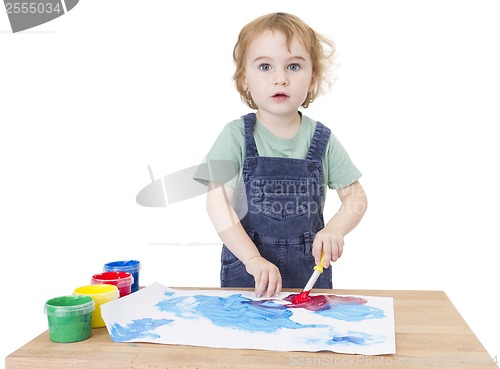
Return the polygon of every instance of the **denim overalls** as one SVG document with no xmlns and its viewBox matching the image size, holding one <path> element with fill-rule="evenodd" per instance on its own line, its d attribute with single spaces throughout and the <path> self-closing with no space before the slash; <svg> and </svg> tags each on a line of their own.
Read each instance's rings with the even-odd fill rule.
<svg viewBox="0 0 500 369">
<path fill-rule="evenodd" d="M 312 244 L 315 234 L 325 226 L 322 211 L 322 199 L 324 195 L 322 168 L 322 158 L 330 137 L 330 130 L 318 121 L 306 158 L 302 159 L 275 157 L 263 157 L 259 156 L 252 131 L 257 117 L 253 113 L 243 116 L 245 128 L 245 157 L 242 170 L 242 178 L 243 184 L 235 195 L 236 199 L 235 210 L 241 220 L 242 225 L 264 258 L 277 266 L 280 271 L 284 288 L 303 288 L 312 274 L 315 263 L 312 254 Z M 232 254 L 224 244 L 221 259 L 221 287 L 255 287 L 253 275 L 248 274 L 244 264 Z M 315 284 L 316 288 L 332 288 L 332 275 L 331 268 L 327 268 Z"/>
</svg>

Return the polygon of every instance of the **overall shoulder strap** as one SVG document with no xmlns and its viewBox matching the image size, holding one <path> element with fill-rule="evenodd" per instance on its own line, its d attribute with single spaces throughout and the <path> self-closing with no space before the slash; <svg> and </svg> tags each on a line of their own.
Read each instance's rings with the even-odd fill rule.
<svg viewBox="0 0 500 369">
<path fill-rule="evenodd" d="M 245 133 L 245 157 L 255 157 L 259 156 L 254 138 L 253 129 L 256 121 L 256 117 L 255 113 L 250 113 L 241 117 L 244 119 Z"/>
<path fill-rule="evenodd" d="M 324 153 L 328 144 L 330 138 L 331 130 L 318 121 L 316 127 L 306 158 L 308 160 L 321 161 Z"/>
</svg>

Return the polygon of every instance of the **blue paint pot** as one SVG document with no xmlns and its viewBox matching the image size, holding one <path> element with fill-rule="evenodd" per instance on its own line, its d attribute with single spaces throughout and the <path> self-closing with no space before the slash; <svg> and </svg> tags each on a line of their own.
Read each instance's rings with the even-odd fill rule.
<svg viewBox="0 0 500 369">
<path fill-rule="evenodd" d="M 138 291 L 139 287 L 139 278 L 140 262 L 136 260 L 124 260 L 118 261 L 109 262 L 104 265 L 104 272 L 125 272 L 130 273 L 133 277 L 134 282 L 131 287 L 131 293 Z"/>
</svg>

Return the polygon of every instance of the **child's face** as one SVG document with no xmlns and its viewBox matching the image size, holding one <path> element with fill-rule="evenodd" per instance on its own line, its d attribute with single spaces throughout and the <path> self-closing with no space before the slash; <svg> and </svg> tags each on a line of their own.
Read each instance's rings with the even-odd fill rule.
<svg viewBox="0 0 500 369">
<path fill-rule="evenodd" d="M 300 41 L 295 36 L 291 41 L 289 51 L 286 44 L 286 36 L 281 32 L 268 30 L 252 41 L 248 48 L 247 52 L 243 85 L 247 87 L 261 114 L 279 116 L 295 114 L 304 101 L 308 93 L 313 87 L 314 81 L 310 56 Z"/>
</svg>

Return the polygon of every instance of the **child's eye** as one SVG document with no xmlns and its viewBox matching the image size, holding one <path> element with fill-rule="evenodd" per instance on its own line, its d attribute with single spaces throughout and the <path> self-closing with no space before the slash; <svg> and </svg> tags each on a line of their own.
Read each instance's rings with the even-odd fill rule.
<svg viewBox="0 0 500 369">
<path fill-rule="evenodd" d="M 270 64 L 265 63 L 260 65 L 259 64 L 259 69 L 263 71 L 269 71 L 271 68 Z"/>
<path fill-rule="evenodd" d="M 291 64 L 288 67 L 289 70 L 293 71 L 297 71 L 301 68 L 299 64 L 295 63 Z"/>
</svg>

